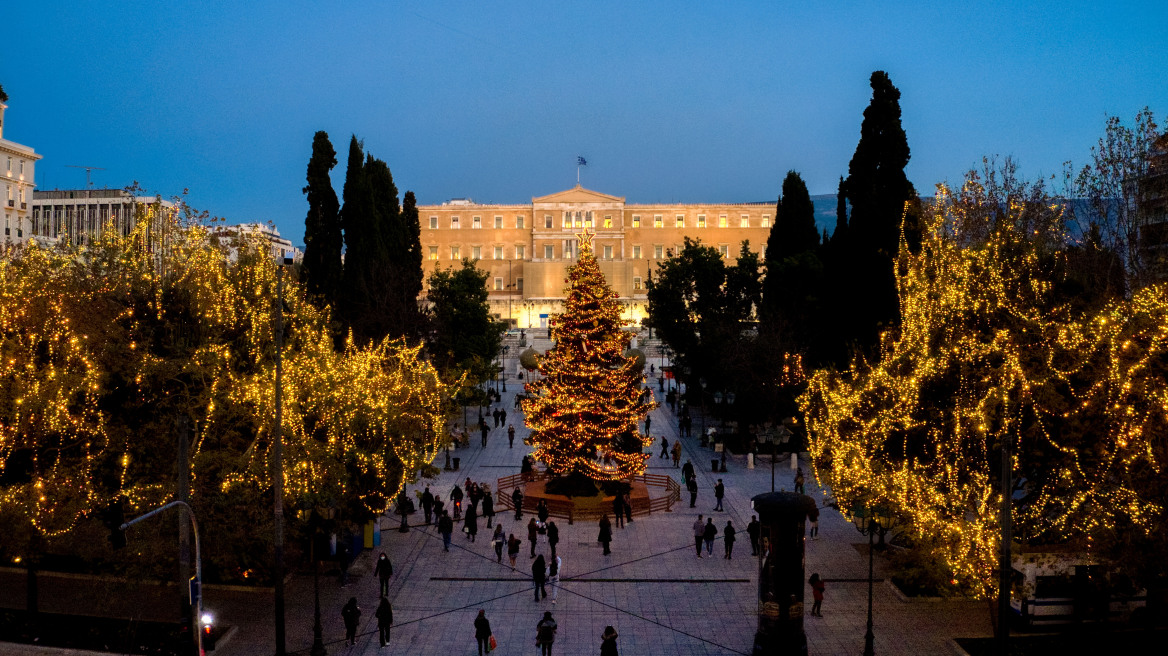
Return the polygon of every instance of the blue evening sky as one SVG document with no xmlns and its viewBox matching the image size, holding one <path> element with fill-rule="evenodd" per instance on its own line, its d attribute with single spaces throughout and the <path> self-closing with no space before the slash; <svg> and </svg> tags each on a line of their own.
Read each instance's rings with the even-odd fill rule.
<svg viewBox="0 0 1168 656">
<path fill-rule="evenodd" d="M 301 242 L 306 204 L 302 191 L 313 132 L 326 129 L 339 153 L 333 181 L 340 192 L 349 138 L 355 132 L 374 155 L 387 161 L 402 192 L 412 188 L 424 205 L 464 196 L 481 202 L 518 203 L 575 185 L 575 156 L 587 157 L 583 185 L 636 202 L 773 201 L 789 168 L 800 171 L 813 194 L 833 193 L 857 143 L 872 70 L 885 69 L 902 92 L 903 121 L 913 153 L 907 174 L 923 194 L 941 180 L 956 180 L 985 154 L 1014 155 L 1027 176 L 1057 174 L 1066 160 L 1083 163 L 1110 113 L 1130 119 L 1147 104 L 1163 124 L 1168 106 L 1168 2 L 786 2 L 531 2 L 479 1 L 81 2 L 12 2 L 3 12 L 0 82 L 11 97 L 4 137 L 33 147 L 46 158 L 36 167 L 38 188 L 80 188 L 86 175 L 66 164 L 104 167 L 92 175 L 99 186 L 121 187 L 135 180 L 167 197 L 189 187 L 191 204 L 234 222 L 273 221 L 292 241 Z"/>
</svg>

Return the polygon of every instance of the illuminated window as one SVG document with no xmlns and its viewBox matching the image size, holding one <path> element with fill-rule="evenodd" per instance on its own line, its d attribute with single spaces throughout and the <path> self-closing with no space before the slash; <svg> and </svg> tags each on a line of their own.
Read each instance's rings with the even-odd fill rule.
<svg viewBox="0 0 1168 656">
<path fill-rule="evenodd" d="M 728 227 L 728 217 L 725 215 L 720 215 L 718 221 L 718 228 L 724 228 Z"/>
<path fill-rule="evenodd" d="M 663 259 L 663 253 L 664 249 L 663 245 L 654 245 L 654 259 Z"/>
<path fill-rule="evenodd" d="M 572 226 L 572 212 L 566 211 L 563 215 L 561 227 L 567 228 Z"/>
<path fill-rule="evenodd" d="M 429 260 L 435 261 L 438 260 L 438 246 L 429 246 Z"/>
<path fill-rule="evenodd" d="M 494 246 L 493 253 L 493 259 L 498 260 L 504 259 L 503 246 Z"/>
<path fill-rule="evenodd" d="M 641 245 L 633 245 L 632 248 L 632 259 L 641 259 Z"/>
<path fill-rule="evenodd" d="M 663 219 L 662 215 L 654 215 L 653 224 L 653 228 L 659 228 L 663 227 Z"/>
<path fill-rule="evenodd" d="M 522 260 L 525 258 L 525 245 L 515 245 L 515 259 Z"/>
<path fill-rule="evenodd" d="M 680 214 L 675 216 L 675 228 L 685 228 L 685 216 Z"/>
<path fill-rule="evenodd" d="M 706 215 L 701 215 L 699 214 L 697 218 L 697 228 L 703 228 L 707 227 L 706 219 Z"/>
<path fill-rule="evenodd" d="M 544 245 L 544 259 L 554 259 L 554 245 Z"/>
<path fill-rule="evenodd" d="M 438 229 L 438 216 L 430 216 L 429 219 L 429 225 L 430 229 Z"/>
<path fill-rule="evenodd" d="M 459 217 L 453 216 L 451 219 L 451 229 L 460 229 Z"/>
<path fill-rule="evenodd" d="M 633 279 L 633 287 L 634 291 L 642 289 L 642 278 L 636 275 Z"/>
<path fill-rule="evenodd" d="M 503 291 L 503 277 L 494 277 L 494 291 Z"/>
<path fill-rule="evenodd" d="M 474 216 L 472 220 L 472 229 L 482 229 L 482 221 L 480 216 Z"/>
<path fill-rule="evenodd" d="M 607 245 L 603 247 L 603 259 L 608 260 L 612 259 L 612 245 Z"/>
<path fill-rule="evenodd" d="M 641 219 L 639 215 L 632 215 L 632 228 L 640 228 Z"/>
<path fill-rule="evenodd" d="M 481 246 L 472 246 L 472 259 L 477 260 L 481 259 Z"/>
<path fill-rule="evenodd" d="M 593 227 L 593 213 L 589 210 L 585 215 L 584 223 L 584 227 L 590 228 Z"/>
<path fill-rule="evenodd" d="M 749 228 L 750 224 L 749 215 L 741 215 L 740 220 L 740 228 Z"/>
<path fill-rule="evenodd" d="M 729 250 L 729 244 L 720 244 L 718 248 L 721 255 L 724 259 L 730 257 Z"/>
<path fill-rule="evenodd" d="M 770 228 L 770 215 L 762 215 L 761 220 L 761 228 Z"/>
<path fill-rule="evenodd" d="M 461 260 L 460 250 L 460 246 L 451 246 L 450 253 L 451 251 L 450 260 Z"/>
<path fill-rule="evenodd" d="M 525 226 L 525 217 L 521 216 L 516 216 L 516 229 L 523 229 Z"/>
<path fill-rule="evenodd" d="M 494 216 L 494 225 L 495 229 L 503 229 L 503 216 Z"/>
<path fill-rule="evenodd" d="M 611 215 L 606 215 L 604 218 L 604 222 L 603 224 L 604 228 L 612 228 L 613 224 Z"/>
</svg>

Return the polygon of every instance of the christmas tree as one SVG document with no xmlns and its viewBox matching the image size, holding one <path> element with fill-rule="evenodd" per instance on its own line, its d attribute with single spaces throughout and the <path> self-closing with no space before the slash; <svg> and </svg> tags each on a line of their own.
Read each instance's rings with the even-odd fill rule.
<svg viewBox="0 0 1168 656">
<path fill-rule="evenodd" d="M 531 432 L 527 442 L 535 447 L 534 458 L 547 464 L 555 476 L 580 474 L 599 481 L 619 480 L 643 472 L 647 456 L 643 451 L 652 439 L 638 432 L 639 421 L 656 406 L 649 391 L 643 391 L 636 360 L 623 355 L 633 336 L 621 329 L 631 322 L 623 320 L 617 294 L 609 287 L 592 252 L 591 234 L 582 234 L 578 263 L 570 268 L 564 313 L 551 319 L 551 333 L 555 346 L 538 360 L 542 379 L 525 385 L 528 398 L 522 405 Z"/>
</svg>

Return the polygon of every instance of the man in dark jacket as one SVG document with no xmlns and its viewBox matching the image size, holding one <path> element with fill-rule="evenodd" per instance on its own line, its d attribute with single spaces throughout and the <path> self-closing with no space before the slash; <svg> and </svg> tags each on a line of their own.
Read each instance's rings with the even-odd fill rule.
<svg viewBox="0 0 1168 656">
<path fill-rule="evenodd" d="M 559 539 L 558 527 L 556 525 L 554 521 L 549 521 L 547 525 L 547 535 L 552 559 L 555 559 L 557 555 L 556 549 Z"/>
<path fill-rule="evenodd" d="M 547 595 L 545 585 L 547 573 L 546 563 L 543 555 L 539 554 L 533 562 L 532 567 L 532 571 L 535 594 L 535 602 L 541 601 L 541 593 L 544 599 Z"/>
<path fill-rule="evenodd" d="M 713 523 L 712 517 L 707 519 L 707 523 L 704 528 L 703 537 L 706 547 L 707 555 L 712 556 L 713 544 L 717 534 L 718 530 Z"/>
<path fill-rule="evenodd" d="M 478 650 L 479 656 L 483 656 L 485 652 L 489 651 L 489 640 L 492 633 L 489 621 L 485 616 L 485 611 L 480 609 L 474 623 L 476 640 L 478 645 Z"/>
<path fill-rule="evenodd" d="M 682 466 L 682 470 L 683 482 L 688 485 L 690 480 L 694 479 L 695 475 L 695 471 L 691 461 L 687 459 L 685 464 Z"/>
<path fill-rule="evenodd" d="M 747 532 L 751 543 L 752 555 L 758 556 L 759 541 L 761 526 L 756 516 L 752 515 L 752 519 L 747 528 Z"/>
<path fill-rule="evenodd" d="M 691 477 L 687 483 L 687 488 L 690 494 L 690 508 L 695 508 L 698 492 L 698 486 L 696 478 Z"/>
<path fill-rule="evenodd" d="M 427 485 L 421 497 L 421 502 L 424 512 L 425 524 L 430 525 L 432 518 L 432 512 L 434 504 L 434 497 Z"/>
<path fill-rule="evenodd" d="M 723 511 L 723 500 L 725 489 L 722 479 L 719 479 L 714 489 L 716 500 L 716 504 L 715 511 Z"/>
<path fill-rule="evenodd" d="M 392 607 L 386 596 L 381 597 L 380 603 L 375 613 L 378 625 L 380 646 L 387 646 L 390 639 L 390 632 L 393 621 L 393 616 Z"/>
<path fill-rule="evenodd" d="M 463 491 L 457 483 L 453 487 L 450 496 L 453 508 L 453 519 L 457 520 L 461 518 L 461 512 L 462 502 L 464 495 Z"/>
<path fill-rule="evenodd" d="M 374 574 L 379 578 L 380 584 L 380 595 L 384 597 L 388 595 L 389 580 L 393 573 L 393 569 L 390 561 L 386 553 L 382 552 L 379 557 L 375 566 Z"/>
<path fill-rule="evenodd" d="M 523 494 L 519 487 L 516 487 L 513 492 L 511 497 L 512 499 L 515 512 L 515 519 L 516 521 L 520 520 L 522 516 L 523 500 Z"/>
<path fill-rule="evenodd" d="M 361 611 L 357 604 L 357 599 L 353 597 L 344 606 L 341 611 L 342 617 L 346 631 L 345 641 L 350 645 L 355 645 L 355 637 L 358 626 Z"/>
<path fill-rule="evenodd" d="M 726 525 L 723 530 L 725 553 L 724 559 L 732 559 L 732 552 L 735 540 L 736 540 L 736 529 L 732 526 L 732 522 L 728 520 Z"/>
<path fill-rule="evenodd" d="M 449 551 L 454 524 L 449 514 L 443 512 L 438 521 L 438 532 L 443 536 L 444 551 Z"/>
</svg>

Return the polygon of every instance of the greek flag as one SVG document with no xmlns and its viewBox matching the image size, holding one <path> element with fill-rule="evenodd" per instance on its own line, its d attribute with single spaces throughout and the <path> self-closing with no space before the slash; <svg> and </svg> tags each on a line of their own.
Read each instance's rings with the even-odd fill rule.
<svg viewBox="0 0 1168 656">
<path fill-rule="evenodd" d="M 578 166 L 586 166 L 587 162 L 585 158 L 581 156 L 577 156 L 577 162 Z"/>
</svg>

